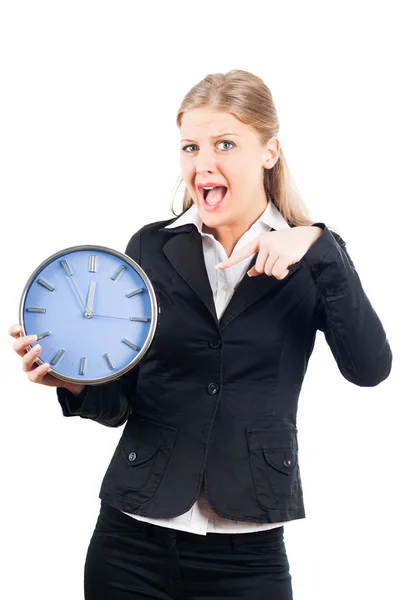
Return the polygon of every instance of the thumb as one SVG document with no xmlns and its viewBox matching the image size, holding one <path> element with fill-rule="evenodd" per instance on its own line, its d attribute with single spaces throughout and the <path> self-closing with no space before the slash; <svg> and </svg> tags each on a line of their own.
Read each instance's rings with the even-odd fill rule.
<svg viewBox="0 0 400 600">
<path fill-rule="evenodd" d="M 250 278 L 251 277 L 257 276 L 262 274 L 264 273 L 259 273 L 256 269 L 254 265 L 248 272 L 247 270 L 247 274 Z"/>
</svg>

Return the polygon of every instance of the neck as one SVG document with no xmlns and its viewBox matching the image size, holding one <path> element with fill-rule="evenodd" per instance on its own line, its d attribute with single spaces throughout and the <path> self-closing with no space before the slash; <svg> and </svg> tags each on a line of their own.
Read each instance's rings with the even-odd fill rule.
<svg viewBox="0 0 400 600">
<path fill-rule="evenodd" d="M 212 234 L 216 240 L 220 242 L 224 249 L 228 258 L 230 257 L 237 243 L 244 234 L 258 219 L 265 210 L 268 202 L 257 211 L 256 214 L 248 219 L 241 219 L 239 223 L 224 225 L 214 228 L 209 227 L 203 223 L 202 232 Z"/>
</svg>

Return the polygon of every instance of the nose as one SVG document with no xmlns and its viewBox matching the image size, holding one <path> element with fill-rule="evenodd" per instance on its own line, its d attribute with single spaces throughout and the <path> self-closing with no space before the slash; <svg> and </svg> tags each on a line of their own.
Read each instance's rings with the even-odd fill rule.
<svg viewBox="0 0 400 600">
<path fill-rule="evenodd" d="M 209 168 L 198 168 L 197 166 L 196 171 L 196 175 L 198 175 L 201 177 L 203 177 L 203 175 L 209 174 L 213 172 L 213 169 Z"/>
<path fill-rule="evenodd" d="M 195 158 L 195 163 L 196 173 L 199 174 L 207 172 L 211 172 L 215 170 L 215 157 L 212 150 L 204 149 L 203 150 L 199 150 Z"/>
</svg>

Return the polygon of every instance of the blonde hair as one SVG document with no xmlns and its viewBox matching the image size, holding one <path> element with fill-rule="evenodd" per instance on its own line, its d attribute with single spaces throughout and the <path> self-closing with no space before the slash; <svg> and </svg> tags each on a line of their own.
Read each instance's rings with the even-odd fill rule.
<svg viewBox="0 0 400 600">
<path fill-rule="evenodd" d="M 226 73 L 209 74 L 187 92 L 179 108 L 176 120 L 177 126 L 181 127 L 183 113 L 195 108 L 208 107 L 233 114 L 237 119 L 251 127 L 257 134 L 262 145 L 266 144 L 270 138 L 277 135 L 279 131 L 279 123 L 276 109 L 269 89 L 261 78 L 248 71 L 234 69 Z M 307 207 L 299 191 L 289 170 L 281 145 L 280 154 L 277 161 L 271 169 L 264 169 L 264 188 L 267 196 L 275 205 L 288 223 L 294 226 L 311 225 L 315 222 L 310 218 Z M 194 202 L 185 184 L 182 203 L 183 211 L 189 208 Z M 175 185 L 170 208 L 175 216 L 174 203 L 179 188 L 183 182 L 183 178 L 181 174 Z"/>
</svg>

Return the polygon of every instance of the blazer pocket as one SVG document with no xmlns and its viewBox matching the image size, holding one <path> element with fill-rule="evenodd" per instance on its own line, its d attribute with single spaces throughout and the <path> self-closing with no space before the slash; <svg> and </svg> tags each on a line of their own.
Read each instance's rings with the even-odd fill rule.
<svg viewBox="0 0 400 600">
<path fill-rule="evenodd" d="M 155 492 L 160 482 L 169 461 L 172 449 L 174 445 L 178 430 L 170 426 L 143 419 L 133 418 L 126 426 L 112 459 L 108 470 L 109 480 L 118 495 L 129 496 L 130 489 L 137 500 L 143 502 L 149 499 Z"/>
<path fill-rule="evenodd" d="M 271 509 L 287 509 L 301 507 L 302 497 L 298 459 L 297 428 L 287 420 L 275 420 L 270 426 L 261 429 L 247 430 L 250 466 L 257 498 L 262 506 Z"/>
<path fill-rule="evenodd" d="M 298 452 L 292 448 L 280 449 L 263 448 L 263 454 L 265 459 L 268 464 L 266 471 L 269 482 L 272 492 L 278 496 L 292 496 L 297 494 Z"/>
<path fill-rule="evenodd" d="M 160 447 L 160 441 L 154 441 L 154 443 L 150 440 L 146 442 L 127 436 L 123 436 L 121 440 L 121 449 L 120 447 L 121 461 L 116 476 L 119 485 L 133 489 L 140 489 L 145 486 L 155 466 L 155 459 Z"/>
</svg>

